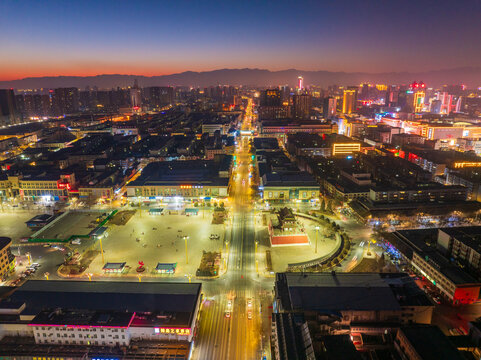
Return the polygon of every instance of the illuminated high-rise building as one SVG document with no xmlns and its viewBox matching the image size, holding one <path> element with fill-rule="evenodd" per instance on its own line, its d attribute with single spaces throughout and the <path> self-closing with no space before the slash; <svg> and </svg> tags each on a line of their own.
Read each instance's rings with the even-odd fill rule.
<svg viewBox="0 0 481 360">
<path fill-rule="evenodd" d="M 14 92 L 12 89 L 0 89 L 0 126 L 9 125 L 15 124 L 20 122 L 21 116 L 17 109 Z"/>
<path fill-rule="evenodd" d="M 324 98 L 323 105 L 323 114 L 324 118 L 328 119 L 329 118 L 336 115 L 337 107 L 337 99 L 333 97 L 326 97 L 328 98 Z"/>
<path fill-rule="evenodd" d="M 357 87 L 349 87 L 343 91 L 343 105 L 342 109 L 344 114 L 350 114 L 356 111 L 357 93 Z"/>
<path fill-rule="evenodd" d="M 425 85 L 423 82 L 417 83 L 418 82 L 413 82 L 410 87 L 410 93 L 409 91 L 410 96 L 412 93 L 412 111 L 415 113 L 423 112 L 422 111 L 424 107 L 425 93 Z"/>
<path fill-rule="evenodd" d="M 299 119 L 307 119 L 310 117 L 310 113 L 312 101 L 312 99 L 311 95 L 307 94 L 299 94 L 293 96 L 293 114 L 294 118 Z"/>
<path fill-rule="evenodd" d="M 415 113 L 418 113 L 422 111 L 424 106 L 424 103 L 425 95 L 424 91 L 416 91 L 414 94 L 413 105 L 413 109 Z"/>
<path fill-rule="evenodd" d="M 298 83 L 297 88 L 299 92 L 303 90 L 304 90 L 304 80 L 302 76 L 299 76 L 298 79 Z"/>
<path fill-rule="evenodd" d="M 282 106 L 282 97 L 281 90 L 279 89 L 267 89 L 263 91 L 262 91 L 260 95 L 260 106 Z"/>
<path fill-rule="evenodd" d="M 57 88 L 53 90 L 52 98 L 52 102 L 55 115 L 59 116 L 67 114 L 73 114 L 79 112 L 79 93 L 77 88 Z"/>
<path fill-rule="evenodd" d="M 437 100 L 441 100 L 441 106 L 440 113 L 443 114 L 450 114 L 452 107 L 453 96 L 449 94 L 446 92 L 439 92 L 437 95 Z"/>
<path fill-rule="evenodd" d="M 135 79 L 134 84 L 134 85 L 130 90 L 131 104 L 133 108 L 139 108 L 142 106 L 141 97 L 141 89 L 139 88 L 137 79 Z"/>
</svg>

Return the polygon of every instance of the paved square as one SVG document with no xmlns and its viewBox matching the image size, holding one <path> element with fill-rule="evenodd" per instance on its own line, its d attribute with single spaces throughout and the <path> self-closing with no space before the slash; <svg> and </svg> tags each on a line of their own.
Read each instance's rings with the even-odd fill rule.
<svg viewBox="0 0 481 360">
<path fill-rule="evenodd" d="M 127 276 L 137 276 L 136 269 L 139 261 L 144 262 L 146 270 L 142 274 L 146 276 L 169 277 L 173 275 L 157 275 L 152 272 L 159 263 L 177 263 L 175 277 L 184 277 L 184 275 L 194 275 L 200 263 L 203 251 L 223 251 L 224 230 L 228 231 L 229 227 L 222 225 L 212 225 L 212 211 L 206 211 L 204 218 L 201 210 L 198 215 L 150 215 L 147 211 L 138 212 L 123 226 L 109 225 L 109 234 L 107 238 L 102 239 L 105 262 L 126 262 L 131 268 Z M 86 271 L 98 275 L 103 274 L 101 257 L 99 254 Z M 188 264 L 186 263 L 185 242 L 183 236 L 188 236 Z M 214 240 L 210 239 L 211 234 L 218 234 L 220 239 Z M 109 276 L 121 276 L 119 275 L 105 275 Z"/>
</svg>

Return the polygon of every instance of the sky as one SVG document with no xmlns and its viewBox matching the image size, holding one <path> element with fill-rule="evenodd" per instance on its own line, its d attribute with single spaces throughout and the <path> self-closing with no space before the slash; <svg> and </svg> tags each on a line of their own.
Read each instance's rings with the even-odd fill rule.
<svg viewBox="0 0 481 360">
<path fill-rule="evenodd" d="M 273 1 L 159 0 L 155 1 L 99 0 L 94 1 L 0 0 L 0 80 L 10 80 L 33 76 L 86 75 L 109 74 L 161 75 L 189 71 L 203 71 L 226 68 L 259 68 L 273 70 L 290 69 L 358 72 L 425 71 L 467 66 L 481 66 L 481 0 L 313 0 Z"/>
</svg>

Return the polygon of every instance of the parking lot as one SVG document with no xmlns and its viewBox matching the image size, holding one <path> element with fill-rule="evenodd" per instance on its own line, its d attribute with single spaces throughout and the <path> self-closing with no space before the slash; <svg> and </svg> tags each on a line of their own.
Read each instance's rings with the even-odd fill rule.
<svg viewBox="0 0 481 360">
<path fill-rule="evenodd" d="M 18 243 L 21 238 L 30 236 L 33 232 L 24 223 L 36 215 L 44 213 L 40 210 L 30 210 L 16 209 L 14 210 L 5 210 L 2 212 L 0 212 L 0 236 L 6 236 L 12 238 L 13 243 Z"/>
<path fill-rule="evenodd" d="M 57 239 L 59 240 L 68 239 L 72 236 L 77 235 L 86 236 L 99 225 L 99 221 L 96 220 L 104 214 L 108 214 L 107 212 L 97 211 L 69 211 L 51 226 L 47 226 L 44 230 L 37 235 L 37 238 L 46 239 Z"/>
</svg>

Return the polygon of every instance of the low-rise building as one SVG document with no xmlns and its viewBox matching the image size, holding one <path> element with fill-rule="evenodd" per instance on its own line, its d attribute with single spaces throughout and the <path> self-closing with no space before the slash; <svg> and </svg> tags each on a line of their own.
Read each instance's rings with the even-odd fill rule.
<svg viewBox="0 0 481 360">
<path fill-rule="evenodd" d="M 319 185 L 310 173 L 298 171 L 296 172 L 284 172 L 278 173 L 274 172 L 268 173 L 263 175 L 261 181 L 261 196 L 263 200 L 268 201 L 282 202 L 286 201 L 295 200 L 308 201 L 312 200 L 314 201 L 319 199 L 319 193 L 320 189 Z"/>
<path fill-rule="evenodd" d="M 7 275 L 15 269 L 16 262 L 15 257 L 11 252 L 10 247 L 12 243 L 11 238 L 5 237 L 0 237 L 0 279 L 4 280 Z"/>
<path fill-rule="evenodd" d="M 168 201 L 177 198 L 183 198 L 193 200 L 202 200 L 207 197 L 224 198 L 228 196 L 229 178 L 231 168 L 232 156 L 224 155 L 214 160 L 186 161 L 176 161 L 154 162 L 146 166 L 138 178 L 127 185 L 127 196 L 133 198 L 143 198 L 149 199 L 162 198 Z"/>
<path fill-rule="evenodd" d="M 432 325 L 417 325 L 402 326 L 397 333 L 394 341 L 394 345 L 403 359 L 408 360 L 461 360 L 465 358 L 449 340 L 447 336 L 436 326 Z"/>
<path fill-rule="evenodd" d="M 4 314 L 7 310 L 12 316 L 0 318 L 0 336 L 29 336 L 35 339 L 36 344 L 116 347 L 130 345 L 132 341 L 156 341 L 160 343 L 169 341 L 191 343 L 196 330 L 201 300 L 201 283 L 121 282 L 93 282 L 29 280 L 6 300 L 0 301 L 0 313 Z"/>
<path fill-rule="evenodd" d="M 417 323 L 430 324 L 434 305 L 407 274 L 399 273 L 394 274 L 362 273 L 333 273 L 277 273 L 275 285 L 275 308 L 278 313 L 302 313 L 307 321 L 313 323 L 321 332 L 330 333 L 366 333 L 376 334 L 394 331 L 403 324 Z"/>
<path fill-rule="evenodd" d="M 455 256 L 462 256 L 469 259 L 467 248 L 463 249 L 458 243 L 459 239 L 455 241 L 449 229 L 419 229 L 417 230 L 403 230 L 395 232 L 388 236 L 389 240 L 400 252 L 405 261 L 412 266 L 414 270 L 429 280 L 446 299 L 456 305 L 461 304 L 469 304 L 477 301 L 480 293 L 481 282 L 468 271 L 469 267 L 461 267 L 454 261 L 449 260 Z M 462 229 L 457 234 L 462 235 Z"/>
</svg>

